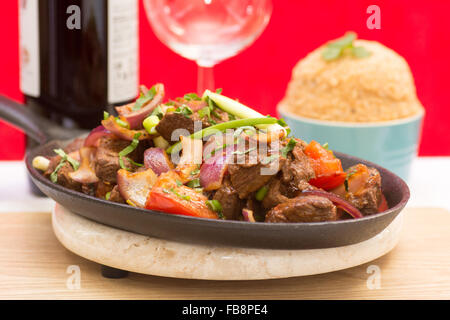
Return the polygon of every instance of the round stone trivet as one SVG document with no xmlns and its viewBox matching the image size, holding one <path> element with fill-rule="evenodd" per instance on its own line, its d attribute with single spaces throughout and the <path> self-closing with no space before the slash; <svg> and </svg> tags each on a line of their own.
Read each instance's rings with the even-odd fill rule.
<svg viewBox="0 0 450 320">
<path fill-rule="evenodd" d="M 356 266 L 371 261 L 385 254 L 395 247 L 400 237 L 402 222 L 402 213 L 383 231 L 371 239 L 352 245 L 334 248 L 302 250 L 277 250 L 197 245 L 164 240 L 136 234 L 114 228 L 89 220 L 71 212 L 56 203 L 52 215 L 52 223 L 54 232 L 61 243 L 69 250 L 82 257 L 113 268 L 145 274 L 178 278 L 220 280 L 238 280 L 269 279 L 311 275 L 340 270 Z"/>
</svg>

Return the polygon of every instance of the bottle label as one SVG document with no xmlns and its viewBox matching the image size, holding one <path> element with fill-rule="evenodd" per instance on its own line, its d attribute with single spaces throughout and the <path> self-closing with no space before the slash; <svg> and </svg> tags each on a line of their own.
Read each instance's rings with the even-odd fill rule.
<svg viewBox="0 0 450 320">
<path fill-rule="evenodd" d="M 34 97 L 39 97 L 40 93 L 40 71 L 39 38 L 39 29 L 38 0 L 19 0 L 19 41 L 20 73 L 20 89 L 25 94 Z"/>
<path fill-rule="evenodd" d="M 116 103 L 135 98 L 138 92 L 138 4 L 137 0 L 108 0 L 108 11 L 108 103 Z"/>
</svg>

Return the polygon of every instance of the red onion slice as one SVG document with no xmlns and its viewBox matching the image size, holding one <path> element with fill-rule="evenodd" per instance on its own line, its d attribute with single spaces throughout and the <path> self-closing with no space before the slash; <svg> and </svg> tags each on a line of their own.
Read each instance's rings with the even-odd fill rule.
<svg viewBox="0 0 450 320">
<path fill-rule="evenodd" d="M 143 171 L 131 173 L 124 169 L 120 169 L 117 173 L 117 183 L 119 192 L 124 199 L 131 201 L 131 203 L 141 208 L 145 207 L 146 200 L 150 191 L 152 187 L 155 183 L 157 179 L 157 175 L 150 169 Z"/>
<path fill-rule="evenodd" d="M 143 130 L 131 130 L 120 126 L 115 120 L 113 116 L 111 116 L 107 119 L 102 121 L 102 124 L 106 130 L 108 130 L 118 138 L 121 139 L 125 140 L 132 141 L 136 133 L 141 133 L 139 140 L 149 139 L 150 135 L 147 131 Z"/>
<path fill-rule="evenodd" d="M 154 85 L 155 87 L 156 93 L 152 100 L 151 100 L 141 108 L 135 111 L 132 110 L 135 104 L 131 103 L 124 106 L 116 107 L 116 110 L 120 116 L 122 116 L 126 119 L 129 124 L 131 129 L 142 128 L 142 123 L 147 116 L 159 105 L 162 103 L 164 96 L 164 85 L 160 83 Z"/>
<path fill-rule="evenodd" d="M 92 147 L 97 146 L 97 141 L 102 137 L 111 135 L 111 132 L 104 127 L 103 125 L 99 125 L 91 131 L 87 137 L 84 142 L 84 146 L 87 147 Z"/>
<path fill-rule="evenodd" d="M 205 160 L 200 169 L 200 175 L 199 177 L 201 186 L 203 187 L 205 191 L 215 190 L 219 189 L 222 183 L 223 178 L 227 170 L 228 164 L 231 159 L 232 159 L 233 155 L 234 145 L 213 156 Z"/>
<path fill-rule="evenodd" d="M 167 154 L 164 149 L 158 148 L 148 148 L 144 153 L 144 164 L 145 168 L 149 168 L 153 170 L 158 176 L 162 173 L 172 170 L 174 167 Z"/>
<path fill-rule="evenodd" d="M 345 200 L 335 194 L 324 191 L 316 190 L 313 190 L 309 191 L 303 191 L 300 195 L 300 196 L 305 195 L 314 195 L 326 198 L 330 200 L 335 206 L 345 211 L 351 215 L 355 219 L 363 217 L 362 213 L 355 207 L 351 204 Z"/>
</svg>

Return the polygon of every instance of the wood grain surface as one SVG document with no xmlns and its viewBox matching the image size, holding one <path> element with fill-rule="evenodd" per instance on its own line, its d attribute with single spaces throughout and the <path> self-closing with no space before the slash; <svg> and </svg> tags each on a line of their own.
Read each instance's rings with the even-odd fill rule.
<svg viewBox="0 0 450 320">
<path fill-rule="evenodd" d="M 56 239 L 51 228 L 51 213 L 8 213 L 0 214 L 0 299 L 7 299 L 450 299 L 450 212 L 434 208 L 408 208 L 406 214 L 402 237 L 397 247 L 387 255 L 369 263 L 346 270 L 320 275 L 274 280 L 252 281 L 215 281 L 187 280 L 148 276 L 132 273 L 125 279 L 106 279 L 101 276 L 99 265 L 73 254 L 64 248 Z M 69 266 L 79 266 L 81 273 L 80 289 L 72 289 L 66 284 L 71 275 L 68 271 Z"/>
</svg>

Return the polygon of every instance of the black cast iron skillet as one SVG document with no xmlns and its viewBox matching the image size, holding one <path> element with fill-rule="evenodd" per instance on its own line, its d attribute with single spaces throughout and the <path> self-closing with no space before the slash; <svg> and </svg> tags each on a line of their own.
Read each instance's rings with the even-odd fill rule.
<svg viewBox="0 0 450 320">
<path fill-rule="evenodd" d="M 22 106 L 0 95 L 0 117 L 21 128 L 30 136 L 38 141 L 40 145 L 27 152 L 25 162 L 32 179 L 41 191 L 69 210 L 86 218 L 117 228 L 148 236 L 188 243 L 194 243 L 206 245 L 224 245 L 242 247 L 277 249 L 310 249 L 336 247 L 358 243 L 373 237 L 386 228 L 405 206 L 410 196 L 408 187 L 404 181 L 393 173 L 373 163 L 335 151 L 336 156 L 341 159 L 344 168 L 360 163 L 377 168 L 382 176 L 382 188 L 390 209 L 381 213 L 359 219 L 314 223 L 251 223 L 247 222 L 214 220 L 190 217 L 137 208 L 100 199 L 74 191 L 53 183 L 31 166 L 32 160 L 35 156 L 54 156 L 54 148 L 62 148 L 80 133 L 58 127 Z"/>
</svg>

